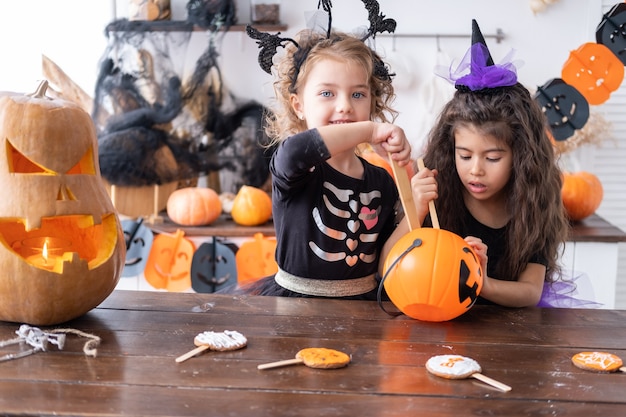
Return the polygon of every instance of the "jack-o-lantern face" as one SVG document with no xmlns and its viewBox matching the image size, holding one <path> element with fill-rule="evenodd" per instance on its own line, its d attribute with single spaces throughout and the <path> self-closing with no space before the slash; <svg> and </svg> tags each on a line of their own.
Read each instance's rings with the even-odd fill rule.
<svg viewBox="0 0 626 417">
<path fill-rule="evenodd" d="M 40 325 L 60 323 L 82 315 L 96 306 L 113 291 L 121 273 L 125 251 L 123 235 L 119 220 L 101 179 L 99 171 L 95 128 L 89 115 L 78 106 L 66 101 L 45 97 L 45 81 L 42 89 L 33 95 L 8 95 L 0 97 L 0 183 L 6 198 L 0 199 L 0 259 L 3 265 L 3 272 L 0 276 L 0 320 L 23 322 Z"/>
<path fill-rule="evenodd" d="M 604 15 L 596 30 L 596 42 L 604 45 L 609 48 L 618 59 L 626 66 L 626 39 L 623 35 L 626 24 L 626 4 L 622 2 L 614 5 L 609 12 Z"/>
<path fill-rule="evenodd" d="M 203 293 L 213 293 L 223 288 L 237 284 L 238 274 L 235 253 L 233 249 L 225 244 L 219 242 L 214 237 L 212 242 L 205 242 L 200 245 L 193 255 L 191 269 L 191 281 L 192 287 L 196 292 Z"/>
<path fill-rule="evenodd" d="M 155 288 L 175 292 L 185 291 L 191 287 L 191 269 L 193 256 L 195 251 L 194 243 L 184 237 L 184 232 L 179 228 L 174 235 L 164 234 L 160 234 L 155 237 L 150 252 L 144 272 L 145 280 Z"/>
<path fill-rule="evenodd" d="M 126 244 L 126 257 L 124 269 L 122 273 L 122 277 L 132 277 L 140 275 L 144 271 L 153 241 L 153 233 L 149 228 L 142 224 L 142 218 L 136 221 L 132 220 L 124 220 L 122 223 Z"/>
<path fill-rule="evenodd" d="M 557 141 L 562 141 L 566 140 L 574 134 L 577 129 L 581 129 L 586 124 L 589 117 L 589 104 L 585 98 L 577 89 L 566 83 L 561 79 L 552 79 L 542 86 L 538 88 L 535 97 L 548 121 L 553 138 Z"/>
<path fill-rule="evenodd" d="M 619 88 L 624 78 L 624 65 L 606 45 L 589 42 L 580 46 L 577 50 L 571 51 L 570 56 L 563 66 L 562 71 L 562 78 L 565 82 L 578 90 L 591 105 L 599 105 L 603 103 L 607 100 L 612 92 Z"/>
</svg>

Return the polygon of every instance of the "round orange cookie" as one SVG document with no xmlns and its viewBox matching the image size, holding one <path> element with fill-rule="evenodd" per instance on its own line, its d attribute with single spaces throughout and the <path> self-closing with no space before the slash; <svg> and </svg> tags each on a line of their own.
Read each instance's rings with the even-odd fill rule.
<svg viewBox="0 0 626 417">
<path fill-rule="evenodd" d="M 438 355 L 430 358 L 426 363 L 426 369 L 431 373 L 437 376 L 450 379 L 463 379 L 469 377 L 474 374 L 481 372 L 481 366 L 473 359 L 458 355 Z"/>
<path fill-rule="evenodd" d="M 574 365 L 582 369 L 600 372 L 615 372 L 624 364 L 621 358 L 613 354 L 605 352 L 590 351 L 592 352 L 581 352 L 574 355 L 571 359 Z"/>
<path fill-rule="evenodd" d="M 349 365 L 350 357 L 345 353 L 333 349 L 321 348 L 305 348 L 296 353 L 296 358 L 302 360 L 305 365 L 312 368 L 320 368 L 324 369 L 339 368 Z"/>
</svg>

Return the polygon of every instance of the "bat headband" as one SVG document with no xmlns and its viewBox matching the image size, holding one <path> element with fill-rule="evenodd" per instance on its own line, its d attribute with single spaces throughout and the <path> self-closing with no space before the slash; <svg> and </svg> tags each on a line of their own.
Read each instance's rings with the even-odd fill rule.
<svg viewBox="0 0 626 417">
<path fill-rule="evenodd" d="M 511 60 L 514 51 L 508 54 L 503 61 L 503 63 L 495 64 L 486 45 L 485 41 L 476 20 L 472 20 L 472 45 L 456 69 L 446 68 L 443 72 L 438 70 L 436 74 L 455 84 L 456 89 L 461 91 L 486 92 L 501 87 L 508 87 L 517 84 L 517 70 L 515 65 Z"/>
<path fill-rule="evenodd" d="M 306 60 L 310 51 L 317 42 L 313 42 L 306 46 L 300 44 L 293 39 L 280 37 L 280 32 L 273 34 L 261 32 L 248 24 L 246 31 L 249 37 L 256 40 L 260 50 L 258 58 L 259 66 L 270 75 L 273 62 L 273 57 L 277 52 L 278 46 L 282 47 L 291 42 L 297 49 L 293 56 L 295 69 L 291 85 L 294 88 L 301 67 Z M 368 13 L 368 18 L 370 26 L 367 32 L 360 39 L 364 42 L 369 38 L 374 39 L 377 33 L 387 32 L 394 33 L 396 26 L 396 21 L 385 17 L 379 10 L 378 0 L 362 0 Z M 317 23 L 322 15 L 327 22 L 325 33 L 325 38 L 320 38 L 320 41 L 324 39 L 333 39 L 331 32 L 332 25 L 331 0 L 319 0 L 315 19 L 311 19 L 311 25 L 318 28 L 325 25 Z M 388 69 L 382 60 L 374 56 L 374 74 L 378 79 L 390 80 L 393 75 L 389 73 Z M 324 11 L 319 10 L 320 6 Z"/>
</svg>

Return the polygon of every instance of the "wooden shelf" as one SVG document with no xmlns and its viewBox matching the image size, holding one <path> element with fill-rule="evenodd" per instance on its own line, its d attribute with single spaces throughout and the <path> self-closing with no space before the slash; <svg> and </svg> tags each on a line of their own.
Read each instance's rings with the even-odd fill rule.
<svg viewBox="0 0 626 417">
<path fill-rule="evenodd" d="M 126 31 L 165 32 L 204 32 L 209 30 L 186 21 L 139 21 L 131 21 L 124 19 L 107 24 L 106 32 Z M 280 24 L 272 25 L 262 24 L 252 24 L 257 30 L 272 32 L 286 30 L 288 25 Z M 239 24 L 228 27 L 228 32 L 245 32 L 247 24 Z"/>
</svg>

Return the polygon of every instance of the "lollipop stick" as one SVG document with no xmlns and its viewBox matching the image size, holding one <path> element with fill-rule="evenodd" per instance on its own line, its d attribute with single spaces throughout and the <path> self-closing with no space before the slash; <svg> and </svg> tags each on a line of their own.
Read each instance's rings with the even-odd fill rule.
<svg viewBox="0 0 626 417">
<path fill-rule="evenodd" d="M 429 200 L 429 209 L 431 220 L 433 227 L 434 228 L 439 229 L 440 227 L 437 214 L 435 209 L 434 202 L 432 199 L 430 202 Z M 421 170 L 425 168 L 424 163 L 422 157 L 417 160 L 418 165 L 418 169 Z"/>
<path fill-rule="evenodd" d="M 397 162 L 391 158 L 391 153 L 389 157 L 396 182 L 405 216 L 408 222 L 409 230 L 411 231 L 421 227 L 414 202 L 411 188 L 410 179 L 406 170 L 404 167 L 399 166 Z"/>
<path fill-rule="evenodd" d="M 302 359 L 294 358 L 295 359 L 283 360 L 269 363 L 263 364 L 257 366 L 257 369 L 261 370 L 291 365 L 300 364 L 304 362 Z"/>
<path fill-rule="evenodd" d="M 208 345 L 201 345 L 190 351 L 176 358 L 175 361 L 178 363 L 182 362 L 193 357 L 202 352 L 206 350 L 211 346 Z"/>
<path fill-rule="evenodd" d="M 509 386 L 493 379 L 484 375 L 480 373 L 475 373 L 470 376 L 472 377 L 479 380 L 500 390 L 506 392 L 510 391 L 512 388 Z"/>
<path fill-rule="evenodd" d="M 622 372 L 625 372 L 626 374 L 626 366 L 623 366 L 618 369 L 618 370 Z"/>
</svg>

